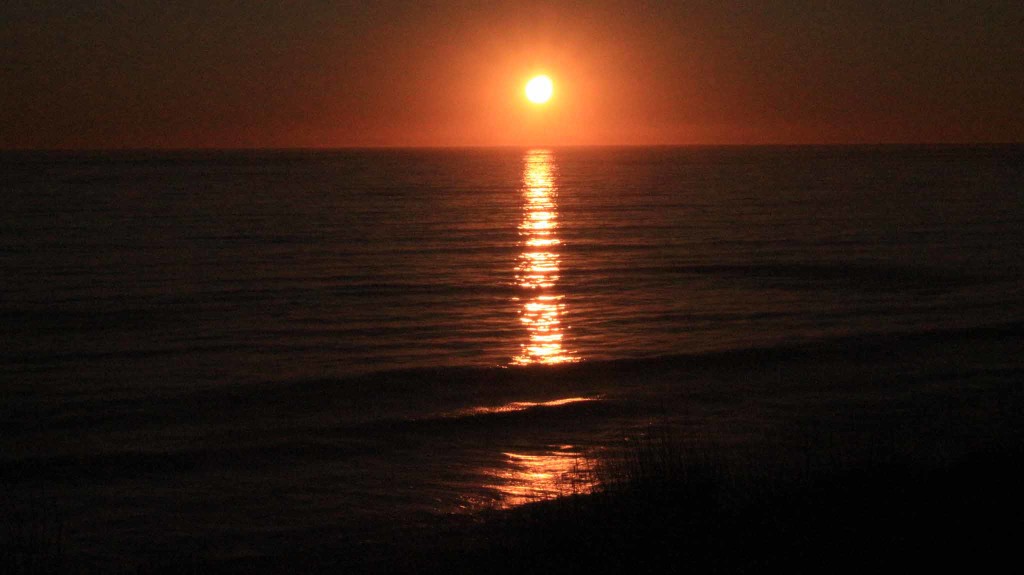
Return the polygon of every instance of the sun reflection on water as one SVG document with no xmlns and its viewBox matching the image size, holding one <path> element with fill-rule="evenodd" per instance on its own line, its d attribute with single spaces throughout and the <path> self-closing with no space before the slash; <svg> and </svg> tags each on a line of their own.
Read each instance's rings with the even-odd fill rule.
<svg viewBox="0 0 1024 575">
<path fill-rule="evenodd" d="M 540 402 L 522 401 L 512 402 L 497 406 L 480 406 L 472 407 L 452 412 L 450 416 L 483 415 L 488 414 L 517 412 L 535 408 L 558 407 L 576 403 L 598 401 L 601 399 L 598 395 L 594 397 L 569 397 Z"/>
<path fill-rule="evenodd" d="M 555 449 L 534 453 L 524 453 L 504 452 L 505 466 L 489 471 L 489 475 L 495 480 L 492 486 L 501 496 L 500 505 L 507 508 L 565 495 L 590 493 L 595 487 L 595 481 L 588 463 L 572 445 L 563 445 Z"/>
<path fill-rule="evenodd" d="M 556 234 L 558 219 L 553 155 L 549 150 L 529 150 L 524 157 L 523 198 L 523 217 L 518 229 L 523 249 L 517 261 L 515 277 L 517 285 L 527 293 L 517 299 L 522 302 L 519 313 L 519 321 L 527 330 L 526 340 L 520 345 L 520 353 L 511 360 L 513 365 L 552 364 L 578 361 L 576 354 L 563 346 L 565 328 L 561 322 L 565 312 L 564 295 L 556 292 L 561 262 L 557 249 L 561 243 Z"/>
</svg>

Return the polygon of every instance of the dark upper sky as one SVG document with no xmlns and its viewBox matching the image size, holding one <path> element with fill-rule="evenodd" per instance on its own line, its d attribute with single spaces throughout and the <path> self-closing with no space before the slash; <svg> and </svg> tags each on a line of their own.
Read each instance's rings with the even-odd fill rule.
<svg viewBox="0 0 1024 575">
<path fill-rule="evenodd" d="M 0 9 L 0 148 L 263 147 L 319 147 L 395 145 L 825 143 L 1024 141 L 1024 3 L 1019 0 L 705 0 L 673 3 L 624 1 L 474 2 L 280 0 L 248 1 L 6 0 Z M 522 84 L 538 71 L 552 76 L 556 96 L 547 106 L 532 106 L 522 97 Z"/>
</svg>

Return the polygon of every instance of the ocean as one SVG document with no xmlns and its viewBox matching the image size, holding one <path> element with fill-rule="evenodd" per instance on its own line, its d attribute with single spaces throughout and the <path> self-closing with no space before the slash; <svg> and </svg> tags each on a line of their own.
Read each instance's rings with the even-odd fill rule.
<svg viewBox="0 0 1024 575">
<path fill-rule="evenodd" d="M 1017 378 L 1024 308 L 1024 146 L 971 146 L 510 148 L 304 151 L 0 152 L 0 323 L 3 397 L 0 401 L 0 477 L 10 509 L 48 509 L 74 550 L 126 560 L 179 550 L 222 556 L 257 556 L 270 548 L 367 536 L 367 525 L 397 524 L 518 504 L 592 486 L 587 460 L 656 421 L 686 421 L 689 431 L 728 445 L 757 445 L 786 436 L 782 424 L 799 418 L 807 398 L 852 421 L 892 398 L 869 385 L 882 365 L 911 382 L 934 381 L 938 374 L 976 387 Z M 837 386 L 881 392 L 847 410 L 834 407 Z"/>
</svg>

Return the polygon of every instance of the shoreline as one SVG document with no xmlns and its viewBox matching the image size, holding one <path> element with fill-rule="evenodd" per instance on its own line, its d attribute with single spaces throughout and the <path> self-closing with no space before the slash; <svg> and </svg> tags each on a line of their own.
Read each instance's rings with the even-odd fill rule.
<svg viewBox="0 0 1024 575">
<path fill-rule="evenodd" d="M 1024 434 L 980 441 L 967 451 L 941 442 L 916 445 L 923 459 L 901 451 L 897 441 L 880 447 L 867 458 L 846 459 L 843 451 L 811 448 L 786 461 L 737 460 L 705 445 L 684 445 L 662 429 L 650 428 L 651 439 L 618 452 L 624 459 L 603 470 L 605 486 L 594 493 L 564 496 L 507 509 L 429 518 L 418 524 L 376 531 L 334 545 L 260 557 L 219 560 L 174 556 L 136 565 L 133 572 L 147 574 L 190 572 L 217 573 L 473 573 L 485 568 L 492 573 L 516 573 L 552 570 L 573 573 L 616 572 L 670 572 L 684 567 L 702 572 L 807 572 L 824 569 L 845 574 L 892 565 L 910 569 L 939 567 L 982 568 L 999 566 L 1014 556 L 1017 540 L 1015 530 L 996 531 L 1011 524 L 1024 508 L 1024 496 L 1018 491 L 1024 472 Z M 1015 402 L 1024 407 L 1024 396 L 1017 394 Z"/>
<path fill-rule="evenodd" d="M 888 474 L 907 487 L 922 477 L 965 474 L 974 466 L 991 476 L 1019 477 L 1024 433 L 1024 345 L 1019 322 L 996 328 L 927 335 L 832 341 L 813 349 L 763 350 L 713 357 L 664 360 L 660 365 L 626 360 L 612 364 L 578 364 L 555 370 L 489 370 L 464 370 L 427 387 L 427 393 L 466 395 L 459 400 L 479 405 L 481 397 L 537 400 L 548 396 L 615 391 L 605 399 L 446 419 L 392 420 L 329 430 L 340 392 L 323 381 L 292 389 L 269 389 L 256 396 L 225 389 L 222 399 L 187 412 L 198 422 L 214 417 L 238 427 L 258 413 L 264 422 L 304 420 L 297 441 L 335 433 L 345 446 L 354 432 L 396 449 L 416 440 L 446 451 L 456 442 L 497 450 L 510 439 L 549 442 L 593 431 L 596 449 L 586 452 L 593 461 L 617 452 L 625 436 L 642 439 L 655 425 L 668 427 L 684 452 L 694 450 L 720 467 L 720 483 L 789 486 L 791 500 L 800 500 L 798 485 L 828 480 L 850 487 L 866 474 L 881 485 Z M 527 525 L 518 533 L 565 531 L 559 507 L 591 509 L 602 501 L 648 497 L 640 493 L 572 497 L 499 511 L 454 514 L 445 512 L 366 516 L 339 511 L 333 520 L 296 529 L 236 535 L 265 540 L 260 557 L 231 556 L 232 539 L 205 539 L 201 531 L 186 532 L 133 556 L 88 555 L 74 548 L 75 523 L 61 523 L 67 503 L 52 502 L 52 518 L 37 517 L 44 533 L 62 532 L 65 545 L 53 560 L 69 572 L 179 572 L 195 563 L 199 572 L 282 572 L 297 565 L 325 571 L 351 563 L 371 572 L 420 571 L 411 561 L 457 568 L 466 542 L 477 542 L 470 555 L 481 557 L 530 551 L 494 547 L 492 534 L 535 515 L 540 525 Z M 236 452 L 162 454 L 73 457 L 47 460 L 5 458 L 0 475 L 17 504 L 27 485 L 115 484 L 140 474 L 155 478 L 215 473 L 253 482 L 274 459 L 295 457 L 286 447 L 264 453 L 235 445 Z M 387 377 L 364 379 L 368 399 L 383 386 L 400 399 L 423 381 L 422 373 L 393 372 Z M 10 555 L 33 546 L 10 543 L 18 526 L 12 518 L 0 531 L 0 548 Z M 315 448 L 307 457 L 326 462 L 348 456 L 343 448 Z M 972 478 L 965 488 L 985 493 L 988 476 Z M 841 487 L 824 506 L 842 503 Z M 741 490 L 728 496 L 741 499 L 755 492 Z M 85 516 L 120 510 L 95 508 Z M 364 405 L 347 394 L 351 409 Z M 642 524 L 652 520 L 639 515 L 629 520 Z M 800 522 L 790 525 L 799 535 Z"/>
</svg>

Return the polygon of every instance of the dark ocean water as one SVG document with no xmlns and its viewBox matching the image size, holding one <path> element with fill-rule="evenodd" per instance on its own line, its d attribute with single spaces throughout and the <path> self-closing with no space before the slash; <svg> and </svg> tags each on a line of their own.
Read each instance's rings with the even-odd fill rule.
<svg viewBox="0 0 1024 575">
<path fill-rule="evenodd" d="M 763 361 L 757 350 L 834 350 L 838 342 L 922 340 L 938 347 L 950 334 L 1015 333 L 1024 317 L 1024 147 L 922 147 L 620 148 L 131 153 L 0 153 L 0 326 L 3 398 L 0 467 L 15 501 L 47 501 L 65 517 L 73 542 L 88 550 L 132 555 L 189 541 L 224 554 L 252 554 L 292 533 L 331 532 L 332 526 L 518 503 L 554 490 L 588 452 L 677 404 L 687 384 L 681 364 L 719 372 Z"/>
</svg>

